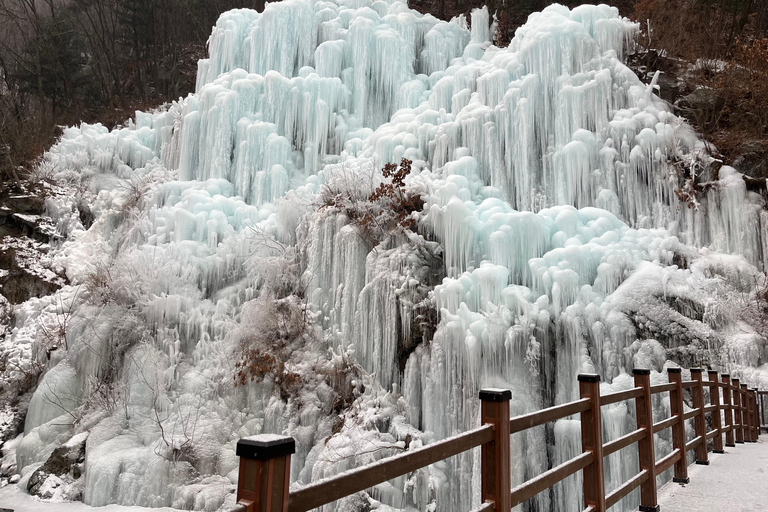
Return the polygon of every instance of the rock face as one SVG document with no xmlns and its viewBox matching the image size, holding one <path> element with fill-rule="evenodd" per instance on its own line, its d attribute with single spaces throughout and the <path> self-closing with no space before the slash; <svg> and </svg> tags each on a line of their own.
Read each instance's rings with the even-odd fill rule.
<svg viewBox="0 0 768 512">
<path fill-rule="evenodd" d="M 718 95 L 714 89 L 707 87 L 699 87 L 691 93 L 679 99 L 678 105 L 681 109 L 700 110 L 719 110 L 723 108 L 724 104 L 724 99 Z"/>
<path fill-rule="evenodd" d="M 768 141 L 750 141 L 742 144 L 739 150 L 739 155 L 734 161 L 733 166 L 738 170 L 751 178 L 760 179 L 768 179 Z"/>
<path fill-rule="evenodd" d="M 707 87 L 700 87 L 691 93 L 677 100 L 675 103 L 678 112 L 687 119 L 702 128 L 714 126 L 717 122 L 724 107 L 725 101 L 714 89 Z"/>
<path fill-rule="evenodd" d="M 71 485 L 81 477 L 85 456 L 85 447 L 88 433 L 83 433 L 75 436 L 67 443 L 54 450 L 54 451 L 45 463 L 33 473 L 28 482 L 27 489 L 30 494 L 39 496 L 44 499 L 51 499 L 58 488 L 62 488 L 62 492 L 69 499 L 79 499 L 79 486 Z"/>
<path fill-rule="evenodd" d="M 640 78 L 643 83 L 650 84 L 655 80 L 655 85 L 658 86 L 656 93 L 659 97 L 670 104 L 674 104 L 678 99 L 680 95 L 680 84 L 675 74 L 675 63 L 661 54 L 657 50 L 641 51 L 628 55 L 626 61 L 627 66 Z M 658 77 L 655 76 L 658 69 Z"/>
<path fill-rule="evenodd" d="M 664 72 L 660 72 L 657 80 L 657 84 L 659 88 L 657 92 L 660 98 L 672 104 L 678 99 L 680 92 L 680 88 L 677 81 Z"/>
<path fill-rule="evenodd" d="M 11 316 L 12 310 L 11 304 L 9 302 L 3 295 L 0 295 L 0 337 L 5 336 L 8 331 L 10 331 Z"/>
<path fill-rule="evenodd" d="M 53 268 L 52 262 L 47 256 L 49 249 L 48 243 L 55 229 L 50 220 L 45 214 L 45 205 L 44 194 L 30 191 L 35 189 L 34 185 L 23 183 L 24 189 L 0 192 L 0 293 L 12 304 L 19 304 L 33 297 L 39 297 L 52 294 L 66 282 Z"/>
</svg>

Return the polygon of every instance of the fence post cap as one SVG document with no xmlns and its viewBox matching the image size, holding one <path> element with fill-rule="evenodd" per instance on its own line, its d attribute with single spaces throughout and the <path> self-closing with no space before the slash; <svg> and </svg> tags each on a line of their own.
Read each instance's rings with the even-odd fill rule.
<svg viewBox="0 0 768 512">
<path fill-rule="evenodd" d="M 691 368 L 690 371 L 692 373 L 702 373 L 703 371 L 703 369 L 701 368 Z"/>
<path fill-rule="evenodd" d="M 741 388 L 746 389 L 748 385 L 743 383 L 741 384 L 740 385 Z"/>
<path fill-rule="evenodd" d="M 730 374 L 728 373 L 724 373 L 720 375 L 722 376 L 720 377 L 723 377 L 730 378 Z"/>
<path fill-rule="evenodd" d="M 678 367 L 669 367 L 671 368 L 667 368 L 667 372 L 670 373 L 682 373 L 682 368 Z"/>
<path fill-rule="evenodd" d="M 636 368 L 634 369 L 633 370 L 633 375 L 650 375 L 651 371 L 650 369 L 644 369 Z"/>
<path fill-rule="evenodd" d="M 600 382 L 601 379 L 599 374 L 589 374 L 583 373 L 578 375 L 578 381 L 580 382 L 591 383 Z"/>
<path fill-rule="evenodd" d="M 259 460 L 266 460 L 295 453 L 295 441 L 292 437 L 272 434 L 263 434 L 240 439 L 237 443 L 236 450 L 236 456 Z"/>
<path fill-rule="evenodd" d="M 506 389 L 496 388 L 485 388 L 479 391 L 479 399 L 485 401 L 496 402 L 500 402 L 504 401 L 511 400 L 512 395 L 510 390 Z"/>
</svg>

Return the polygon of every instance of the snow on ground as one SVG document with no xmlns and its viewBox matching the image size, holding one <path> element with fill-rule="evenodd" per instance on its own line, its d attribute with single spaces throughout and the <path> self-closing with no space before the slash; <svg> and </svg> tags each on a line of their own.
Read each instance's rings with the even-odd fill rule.
<svg viewBox="0 0 768 512">
<path fill-rule="evenodd" d="M 768 437 L 764 433 L 756 443 L 739 444 L 731 448 L 726 447 L 724 454 L 709 454 L 710 466 L 693 464 L 688 467 L 689 484 L 683 485 L 670 482 L 659 489 L 658 495 L 660 508 L 665 512 L 763 512 L 768 509 Z"/>
<path fill-rule="evenodd" d="M 13 512 L 36 512 L 40 511 L 51 512 L 179 512 L 179 509 L 175 509 L 166 507 L 158 508 L 149 508 L 134 506 L 129 506 L 109 505 L 101 507 L 93 507 L 80 502 L 69 502 L 55 503 L 41 500 L 23 492 L 16 485 L 11 485 L 0 488 L 0 508 L 7 508 L 13 510 Z"/>
</svg>

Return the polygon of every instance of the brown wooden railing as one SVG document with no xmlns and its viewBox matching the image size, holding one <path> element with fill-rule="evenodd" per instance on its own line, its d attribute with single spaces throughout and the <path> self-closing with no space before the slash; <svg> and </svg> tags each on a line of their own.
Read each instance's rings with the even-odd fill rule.
<svg viewBox="0 0 768 512">
<path fill-rule="evenodd" d="M 295 451 L 295 441 L 289 437 L 265 435 L 242 439 L 237 444 L 237 455 L 241 458 L 237 498 L 240 509 L 250 512 L 305 512 L 477 447 L 481 447 L 481 504 L 471 512 L 505 512 L 579 471 L 583 471 L 584 512 L 604 512 L 639 486 L 641 512 L 658 511 L 656 476 L 674 466 L 673 482 L 688 483 L 686 453 L 694 449 L 696 464 L 709 464 L 708 441 L 712 440 L 713 453 L 724 453 L 723 447 L 746 442 L 756 442 L 759 435 L 763 396 L 768 392 L 758 392 L 726 374 L 708 371 L 706 381 L 703 369 L 691 369 L 691 381 L 682 381 L 682 368 L 668 368 L 668 383 L 650 386 L 650 370 L 635 369 L 633 389 L 601 396 L 599 392 L 599 375 L 579 374 L 580 400 L 509 419 L 511 391 L 498 389 L 481 390 L 481 426 L 450 438 L 326 478 L 289 492 L 290 458 Z M 575 415 L 581 418 L 582 450 L 581 454 L 511 489 L 510 460 L 510 435 L 530 428 Z M 638 473 L 609 494 L 605 492 L 603 463 L 604 457 L 637 443 L 639 459 Z M 630 399 L 635 401 L 637 429 L 605 444 L 602 438 L 601 407 Z M 669 392 L 671 417 L 654 422 L 651 396 Z M 672 452 L 660 459 L 656 459 L 653 434 L 672 428 Z M 694 418 L 695 437 L 686 443 L 685 420 Z M 690 390 L 693 408 L 685 412 L 684 390 Z M 711 430 L 707 431 L 706 414 L 711 414 Z M 705 403 L 705 388 L 709 388 L 709 403 Z"/>
<path fill-rule="evenodd" d="M 757 392 L 756 390 L 758 402 L 759 417 L 758 421 L 760 430 L 764 430 L 768 431 L 768 391 L 762 391 L 758 390 Z"/>
</svg>

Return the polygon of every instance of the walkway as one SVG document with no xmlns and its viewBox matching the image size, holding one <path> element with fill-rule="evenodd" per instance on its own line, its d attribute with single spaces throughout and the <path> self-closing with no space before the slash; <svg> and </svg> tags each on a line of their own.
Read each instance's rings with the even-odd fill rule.
<svg viewBox="0 0 768 512">
<path fill-rule="evenodd" d="M 669 482 L 659 490 L 659 504 L 662 512 L 768 512 L 768 435 L 762 434 L 757 443 L 745 444 L 737 444 L 735 448 L 725 448 L 725 454 L 717 454 L 709 453 L 710 465 L 705 466 L 693 464 L 687 467 L 690 484 L 684 485 Z"/>
</svg>

